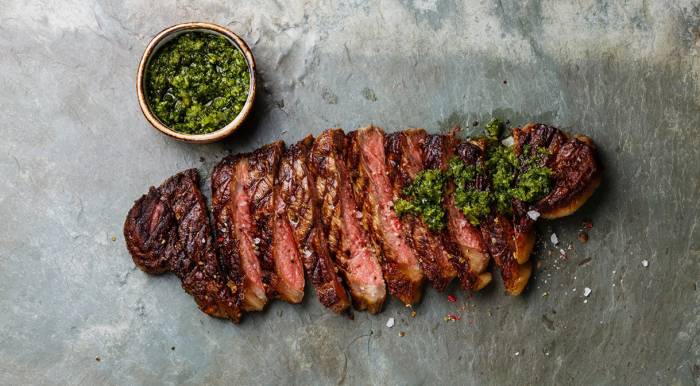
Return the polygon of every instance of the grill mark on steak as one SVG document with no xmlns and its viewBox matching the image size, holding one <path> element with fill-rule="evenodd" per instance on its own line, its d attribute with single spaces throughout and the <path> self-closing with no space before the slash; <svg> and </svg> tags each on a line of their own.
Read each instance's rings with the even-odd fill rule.
<svg viewBox="0 0 700 386">
<path fill-rule="evenodd" d="M 423 271 L 433 287 L 439 291 L 444 291 L 451 281 L 457 276 L 457 271 L 450 260 L 459 258 L 450 253 L 443 240 L 442 232 L 431 232 L 420 218 L 412 215 L 406 215 L 402 218 L 402 222 L 409 230 L 408 240 L 418 253 L 418 260 Z M 386 153 L 389 179 L 392 181 L 394 197 L 399 197 L 403 189 L 412 182 L 423 169 L 423 145 L 427 136 L 426 132 L 422 129 L 410 129 L 403 132 L 392 133 L 386 136 Z"/>
<path fill-rule="evenodd" d="M 377 252 L 361 220 L 366 221 L 362 215 L 354 194 L 345 161 L 346 151 L 345 135 L 341 129 L 329 129 L 319 135 L 313 145 L 310 163 L 315 179 L 324 231 L 328 238 L 329 251 L 349 288 L 355 308 L 359 310 L 367 310 L 372 314 L 380 311 L 386 296 L 386 290 Z"/>
<path fill-rule="evenodd" d="M 330 257 L 320 218 L 313 176 L 308 167 L 309 156 L 313 143 L 313 137 L 309 136 L 289 148 L 282 157 L 276 181 L 275 191 L 276 211 L 275 216 L 276 226 L 282 225 L 290 231 L 291 240 L 285 248 L 293 259 L 300 264 L 298 270 L 301 281 L 296 287 L 296 291 L 301 291 L 300 296 L 303 296 L 303 272 L 301 272 L 301 262 L 322 304 L 336 313 L 344 312 L 350 306 L 350 301 Z M 286 260 L 288 256 L 275 257 L 275 261 Z M 281 232 L 275 231 L 275 241 Z"/>
<path fill-rule="evenodd" d="M 124 226 L 124 234 L 127 247 L 136 265 L 145 272 L 152 274 L 161 274 L 169 271 L 175 273 L 181 280 L 183 289 L 193 297 L 201 310 L 212 316 L 230 319 L 238 323 L 241 315 L 239 294 L 228 287 L 213 246 L 206 206 L 199 187 L 199 179 L 196 169 L 189 169 L 169 178 L 157 188 L 151 187 L 149 192 L 136 201 L 127 216 Z"/>
<path fill-rule="evenodd" d="M 478 291 L 489 283 L 492 278 L 490 273 L 485 271 L 488 266 L 489 256 L 485 245 L 482 240 L 481 231 L 470 223 L 459 209 L 455 206 L 454 195 L 455 187 L 453 181 L 448 181 L 446 185 L 444 202 L 446 207 L 447 223 L 446 237 L 453 252 L 459 258 L 451 260 L 457 271 L 461 287 L 466 290 Z M 455 155 L 459 156 L 466 164 L 475 164 L 480 158 L 465 157 L 472 154 L 465 152 L 464 146 L 459 144 L 453 133 L 446 135 L 429 135 L 426 139 L 424 146 L 424 151 L 426 155 L 425 168 L 445 170 L 450 159 Z M 457 150 L 462 150 L 460 154 Z"/>
<path fill-rule="evenodd" d="M 391 183 L 389 179 L 385 156 L 384 133 L 376 127 L 370 126 L 348 134 L 349 144 L 348 148 L 350 163 L 358 166 L 351 168 L 356 172 L 358 177 L 353 179 L 361 182 L 355 188 L 356 196 L 364 195 L 366 205 L 371 215 L 370 223 L 374 238 L 383 252 L 381 263 L 384 276 L 389 292 L 405 304 L 409 305 L 417 303 L 421 299 L 424 276 L 419 264 L 417 253 L 408 240 L 410 236 L 407 230 L 398 217 L 393 208 L 393 201 L 394 197 Z"/>
</svg>

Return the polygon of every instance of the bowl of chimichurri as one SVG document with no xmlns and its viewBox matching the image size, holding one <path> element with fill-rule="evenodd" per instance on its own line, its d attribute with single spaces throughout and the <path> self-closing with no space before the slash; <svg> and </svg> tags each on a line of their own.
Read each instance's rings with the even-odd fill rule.
<svg viewBox="0 0 700 386">
<path fill-rule="evenodd" d="M 224 27 L 211 23 L 193 22 L 175 25 L 164 30 L 155 36 L 148 45 L 140 61 L 137 76 L 137 95 L 142 112 L 152 126 L 163 133 L 178 140 L 195 143 L 210 143 L 224 138 L 238 129 L 249 115 L 254 101 L 256 89 L 255 63 L 250 47 L 237 35 Z"/>
</svg>

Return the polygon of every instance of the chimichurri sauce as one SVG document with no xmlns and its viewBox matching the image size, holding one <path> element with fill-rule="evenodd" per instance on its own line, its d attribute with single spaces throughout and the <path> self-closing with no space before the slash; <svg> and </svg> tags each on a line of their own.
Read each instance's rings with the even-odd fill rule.
<svg viewBox="0 0 700 386">
<path fill-rule="evenodd" d="M 146 73 L 146 90 L 149 106 L 156 116 L 168 127 L 178 132 L 188 134 L 207 134 L 222 128 L 233 120 L 241 111 L 248 96 L 250 81 L 248 66 L 242 52 L 231 42 L 223 36 L 201 32 L 189 32 L 178 36 L 167 43 L 156 52 L 148 65 Z"/>
</svg>

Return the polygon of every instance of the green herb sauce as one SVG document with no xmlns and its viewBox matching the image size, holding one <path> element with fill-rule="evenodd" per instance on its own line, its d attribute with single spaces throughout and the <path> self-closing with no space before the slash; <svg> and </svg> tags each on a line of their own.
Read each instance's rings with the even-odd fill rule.
<svg viewBox="0 0 700 386">
<path fill-rule="evenodd" d="M 456 156 L 450 160 L 446 171 L 442 172 L 436 169 L 425 170 L 418 174 L 415 180 L 403 190 L 403 197 L 395 201 L 394 209 L 398 215 L 412 214 L 420 217 L 430 230 L 439 231 L 445 228 L 445 213 L 443 202 L 446 183 L 451 180 L 455 185 L 454 199 L 456 207 L 461 210 L 471 224 L 478 225 L 482 219 L 493 211 L 509 215 L 512 211 L 512 201 L 516 199 L 526 203 L 530 203 L 540 199 L 550 191 L 551 169 L 541 165 L 541 158 L 550 155 L 547 149 L 539 148 L 530 156 L 530 145 L 526 145 L 522 150 L 520 157 L 516 155 L 513 147 L 507 147 L 501 144 L 500 139 L 504 126 L 498 119 L 492 119 L 485 128 L 488 145 L 484 164 L 468 165 Z M 488 190 L 477 190 L 474 183 L 479 175 L 490 177 L 491 184 Z"/>
<path fill-rule="evenodd" d="M 455 182 L 455 203 L 473 225 L 477 225 L 480 220 L 491 212 L 492 208 L 499 213 L 510 214 L 512 210 L 512 200 L 516 199 L 526 203 L 534 202 L 548 193 L 550 189 L 551 170 L 542 165 L 538 156 L 548 156 L 548 149 L 538 148 L 534 155 L 530 155 L 530 145 L 526 145 L 522 150 L 520 158 L 515 153 L 513 147 L 506 147 L 500 143 L 500 138 L 503 131 L 503 125 L 499 119 L 492 119 L 485 127 L 488 143 L 486 158 L 484 167 L 480 168 L 465 165 L 460 159 L 456 158 L 451 160 L 448 172 Z M 491 184 L 490 190 L 484 191 L 476 190 L 470 183 L 476 178 L 477 172 L 490 176 Z"/>
<path fill-rule="evenodd" d="M 250 79 L 247 63 L 241 51 L 231 42 L 223 36 L 201 32 L 189 32 L 178 36 L 158 50 L 147 67 L 146 76 L 147 99 L 154 114 L 167 126 L 176 131 L 187 134 L 206 134 L 220 129 L 235 119 L 242 109 L 248 96 Z"/>
<path fill-rule="evenodd" d="M 443 207 L 444 187 L 445 187 L 446 177 L 440 170 L 434 169 L 428 169 L 419 173 L 411 184 L 405 187 L 402 192 L 405 198 L 398 199 L 394 204 L 394 208 L 399 217 L 409 213 L 420 217 L 430 230 L 439 231 L 445 227 L 445 211 Z"/>
</svg>

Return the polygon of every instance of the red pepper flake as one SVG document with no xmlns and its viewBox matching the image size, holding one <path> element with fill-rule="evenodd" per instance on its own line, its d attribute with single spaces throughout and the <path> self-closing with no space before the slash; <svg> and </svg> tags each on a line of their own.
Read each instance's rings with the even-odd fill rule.
<svg viewBox="0 0 700 386">
<path fill-rule="evenodd" d="M 447 298 L 449 302 L 454 303 L 458 300 L 457 299 L 454 295 L 450 294 L 449 294 Z"/>
<path fill-rule="evenodd" d="M 461 320 L 461 316 L 452 313 L 448 313 L 448 318 L 452 321 L 457 321 Z"/>
<path fill-rule="evenodd" d="M 593 224 L 591 220 L 584 220 L 583 223 L 583 227 L 586 229 L 591 229 L 593 228 Z"/>
</svg>

